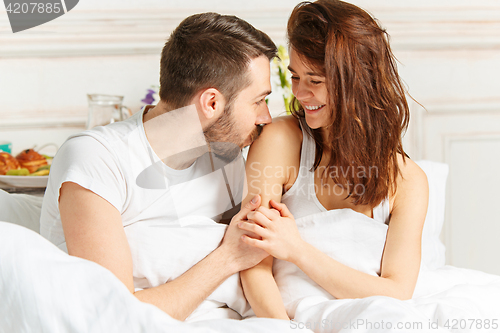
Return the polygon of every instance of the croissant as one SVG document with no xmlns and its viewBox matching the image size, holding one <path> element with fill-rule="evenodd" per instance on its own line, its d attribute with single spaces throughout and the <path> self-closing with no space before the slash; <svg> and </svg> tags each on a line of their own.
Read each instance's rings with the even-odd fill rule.
<svg viewBox="0 0 500 333">
<path fill-rule="evenodd" d="M 22 168 L 26 168 L 31 173 L 35 172 L 38 169 L 42 166 L 46 165 L 48 164 L 46 158 L 38 153 L 32 149 L 26 149 L 17 155 L 16 158 Z"/>
<path fill-rule="evenodd" d="M 0 152 L 0 175 L 4 175 L 10 170 L 20 169 L 20 165 L 18 161 L 10 154 L 6 152 Z"/>
</svg>

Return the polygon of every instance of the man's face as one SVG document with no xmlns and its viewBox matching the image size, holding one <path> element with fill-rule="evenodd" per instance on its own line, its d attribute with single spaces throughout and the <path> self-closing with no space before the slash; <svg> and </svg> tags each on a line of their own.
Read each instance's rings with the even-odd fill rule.
<svg viewBox="0 0 500 333">
<path fill-rule="evenodd" d="M 250 145 L 258 136 L 262 129 L 261 124 L 267 124 L 272 121 L 265 99 L 271 92 L 270 77 L 270 63 L 266 56 L 262 56 L 252 60 L 248 67 L 248 73 L 251 84 L 240 92 L 236 97 L 233 103 L 214 123 L 205 130 L 205 136 L 208 142 L 229 142 L 234 144 L 241 148 Z"/>
</svg>

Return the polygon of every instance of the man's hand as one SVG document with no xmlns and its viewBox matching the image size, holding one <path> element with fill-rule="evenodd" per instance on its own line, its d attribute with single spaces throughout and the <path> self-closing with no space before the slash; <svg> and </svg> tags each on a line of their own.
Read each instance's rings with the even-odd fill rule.
<svg viewBox="0 0 500 333">
<path fill-rule="evenodd" d="M 256 195 L 253 199 L 246 204 L 232 219 L 227 229 L 220 248 L 222 250 L 230 256 L 231 263 L 235 265 L 238 271 L 245 270 L 254 266 L 261 262 L 261 261 L 269 255 L 263 250 L 253 246 L 246 244 L 243 240 L 244 235 L 251 234 L 238 228 L 238 223 L 248 221 L 247 216 L 250 213 L 260 206 L 261 200 L 260 196 Z"/>
</svg>

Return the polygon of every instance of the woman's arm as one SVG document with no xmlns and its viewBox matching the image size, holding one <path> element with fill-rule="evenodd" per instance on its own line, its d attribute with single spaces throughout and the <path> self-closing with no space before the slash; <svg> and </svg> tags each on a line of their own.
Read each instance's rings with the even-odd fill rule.
<svg viewBox="0 0 500 333">
<path fill-rule="evenodd" d="M 272 124 L 266 125 L 259 139 L 254 142 L 250 149 L 246 165 L 246 172 L 248 188 L 248 194 L 243 204 L 256 194 L 260 194 L 262 198 L 262 207 L 269 207 L 269 200 L 281 201 L 283 187 L 295 174 L 290 166 L 297 164 L 297 172 L 300 158 L 301 132 L 295 120 L 288 117 L 275 120 Z M 269 256 L 257 266 L 248 270 L 240 272 L 241 281 L 245 295 L 255 313 L 259 317 L 266 317 L 284 319 L 289 319 L 272 273 L 273 257 Z"/>
<path fill-rule="evenodd" d="M 262 317 L 289 320 L 280 293 L 273 276 L 272 272 L 273 260 L 273 256 L 269 256 L 257 265 L 245 271 L 240 272 L 241 281 L 245 296 L 249 302 L 254 312 L 257 317 Z"/>
<path fill-rule="evenodd" d="M 402 299 L 411 299 L 417 280 L 420 266 L 421 250 L 421 237 L 428 204 L 428 183 L 424 172 L 412 161 L 407 159 L 406 164 L 400 163 L 401 175 L 398 180 L 397 192 L 395 197 L 382 260 L 380 277 L 370 275 L 353 269 L 338 262 L 302 240 L 299 234 L 291 231 L 295 224 L 285 205 L 272 201 L 271 206 L 280 211 L 281 216 L 276 216 L 275 212 L 261 207 L 258 211 L 251 214 L 247 217 L 255 220 L 258 224 L 242 222 L 239 227 L 256 234 L 263 239 L 254 239 L 244 236 L 244 241 L 251 245 L 261 248 L 277 258 L 293 262 L 312 279 L 336 298 L 359 298 L 377 295 L 382 295 Z"/>
</svg>

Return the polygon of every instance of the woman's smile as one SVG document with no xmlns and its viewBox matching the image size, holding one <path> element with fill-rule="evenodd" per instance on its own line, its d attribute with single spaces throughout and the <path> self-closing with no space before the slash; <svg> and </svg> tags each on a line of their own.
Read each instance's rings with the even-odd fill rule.
<svg viewBox="0 0 500 333">
<path fill-rule="evenodd" d="M 317 113 L 321 111 L 324 108 L 325 104 L 319 105 L 310 105 L 302 104 L 302 105 L 304 108 L 305 113 L 312 115 Z"/>
</svg>

